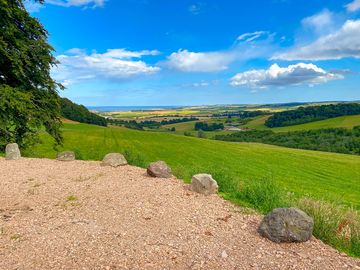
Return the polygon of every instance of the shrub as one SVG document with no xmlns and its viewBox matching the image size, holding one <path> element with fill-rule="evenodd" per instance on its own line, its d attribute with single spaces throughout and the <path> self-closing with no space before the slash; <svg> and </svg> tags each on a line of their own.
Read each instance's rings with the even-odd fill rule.
<svg viewBox="0 0 360 270">
<path fill-rule="evenodd" d="M 206 138 L 207 137 L 205 132 L 203 130 L 199 130 L 197 136 L 199 138 Z"/>
</svg>

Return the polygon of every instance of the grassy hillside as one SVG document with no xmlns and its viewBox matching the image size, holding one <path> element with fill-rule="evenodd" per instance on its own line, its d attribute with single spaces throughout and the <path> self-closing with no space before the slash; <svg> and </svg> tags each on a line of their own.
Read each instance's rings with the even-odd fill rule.
<svg viewBox="0 0 360 270">
<path fill-rule="evenodd" d="M 207 140 L 157 132 L 144 132 L 119 128 L 107 128 L 81 124 L 65 124 L 63 129 L 65 140 L 63 149 L 74 150 L 80 159 L 101 160 L 106 153 L 113 152 L 121 152 L 126 154 L 132 164 L 146 166 L 149 162 L 157 160 L 165 160 L 173 168 L 175 175 L 188 181 L 194 173 L 207 172 L 213 174 L 219 183 L 221 192 L 227 197 L 234 200 L 240 197 L 239 193 L 243 183 L 250 183 L 255 180 L 265 181 L 271 179 L 290 191 L 300 196 L 310 195 L 316 198 L 331 200 L 340 200 L 349 205 L 352 204 L 360 210 L 360 157 L 348 155 L 301 150 L 291 149 L 274 146 L 250 143 L 235 143 Z M 42 137 L 43 143 L 25 154 L 34 157 L 45 157 L 54 158 L 56 154 L 52 147 L 50 138 L 45 133 Z"/>
<path fill-rule="evenodd" d="M 291 126 L 282 127 L 274 128 L 269 128 L 264 125 L 265 121 L 267 120 L 269 116 L 261 116 L 251 121 L 244 126 L 252 128 L 259 130 L 272 130 L 275 132 L 299 131 L 304 130 L 308 130 L 326 128 L 341 128 L 339 127 L 348 128 L 352 128 L 356 126 L 360 125 L 360 115 L 353 115 L 351 116 L 345 116 L 334 118 L 324 120 Z"/>
</svg>

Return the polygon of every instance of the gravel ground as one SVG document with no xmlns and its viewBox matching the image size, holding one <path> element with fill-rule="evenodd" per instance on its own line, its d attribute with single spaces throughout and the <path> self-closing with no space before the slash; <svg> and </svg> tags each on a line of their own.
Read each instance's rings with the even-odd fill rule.
<svg viewBox="0 0 360 270">
<path fill-rule="evenodd" d="M 315 239 L 303 244 L 275 244 L 259 236 L 256 231 L 261 216 L 250 214 L 215 195 L 205 196 L 193 193 L 187 189 L 187 185 L 177 179 L 156 179 L 148 177 L 144 169 L 128 166 L 118 168 L 102 167 L 99 162 L 79 161 L 65 162 L 43 159 L 23 159 L 16 161 L 6 161 L 0 157 L 0 269 L 194 269 L 360 269 L 360 261 L 346 256 L 327 246 Z"/>
</svg>

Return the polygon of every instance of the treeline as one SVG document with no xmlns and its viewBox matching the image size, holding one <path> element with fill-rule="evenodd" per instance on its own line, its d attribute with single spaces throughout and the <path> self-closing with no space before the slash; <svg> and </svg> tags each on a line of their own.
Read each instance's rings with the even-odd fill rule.
<svg viewBox="0 0 360 270">
<path fill-rule="evenodd" d="M 189 117 L 191 118 L 186 117 L 184 118 L 176 118 L 168 120 L 163 120 L 159 123 L 162 125 L 175 124 L 175 123 L 188 122 L 200 120 L 198 118 L 194 117 Z"/>
<path fill-rule="evenodd" d="M 360 104 L 356 103 L 342 103 L 340 104 L 336 104 L 316 106 L 306 107 L 301 107 L 295 110 L 284 111 L 276 113 L 268 119 L 265 123 L 266 126 L 271 127 L 278 127 L 294 125 L 300 124 L 332 118 L 348 115 L 353 115 L 360 114 Z"/>
<path fill-rule="evenodd" d="M 262 115 L 269 115 L 270 113 L 265 111 L 257 110 L 255 111 L 244 111 L 228 112 L 213 114 L 212 117 L 234 117 L 247 118 L 256 117 Z"/>
<path fill-rule="evenodd" d="M 185 117 L 185 118 L 174 119 L 158 121 L 148 120 L 138 122 L 134 120 L 111 119 L 107 119 L 107 123 L 114 125 L 123 126 L 127 128 L 140 130 L 144 130 L 144 128 L 153 129 L 157 129 L 161 127 L 162 125 L 166 125 L 184 122 L 195 121 L 199 119 L 193 117 L 189 118 Z"/>
<path fill-rule="evenodd" d="M 324 151 L 360 155 L 360 125 L 351 130 L 342 128 L 333 128 L 316 130 L 275 133 L 272 131 L 258 131 L 256 130 L 243 132 L 239 132 L 227 135 L 218 135 L 214 138 L 218 140 L 240 142 L 256 142 L 276 145 L 294 148 Z"/>
<path fill-rule="evenodd" d="M 195 125 L 195 130 L 209 131 L 222 130 L 224 129 L 224 124 L 222 123 L 214 123 L 210 124 L 203 122 L 196 122 Z"/>
<path fill-rule="evenodd" d="M 107 121 L 105 118 L 98 115 L 89 111 L 85 106 L 76 104 L 66 98 L 61 98 L 61 113 L 64 118 L 82 123 L 92 124 L 102 126 L 107 126 Z"/>
<path fill-rule="evenodd" d="M 114 119 L 108 118 L 110 119 L 107 119 L 108 124 L 120 126 L 123 126 L 127 128 L 139 130 L 144 130 L 144 128 L 148 128 L 153 129 L 159 128 L 160 124 L 159 122 L 155 121 L 148 120 L 146 121 L 138 122 L 134 120 L 130 120 Z"/>
</svg>

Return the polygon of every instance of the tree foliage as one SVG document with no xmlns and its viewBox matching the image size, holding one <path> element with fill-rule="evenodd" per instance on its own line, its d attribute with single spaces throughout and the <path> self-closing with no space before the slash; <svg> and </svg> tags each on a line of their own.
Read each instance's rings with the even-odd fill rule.
<svg viewBox="0 0 360 270">
<path fill-rule="evenodd" d="M 143 121 L 129 120 L 131 121 L 126 120 L 109 118 L 107 121 L 109 124 L 114 125 L 123 126 L 132 129 L 140 130 L 144 130 L 144 128 L 153 129 L 157 129 L 161 127 L 162 125 L 166 125 L 178 123 L 194 121 L 198 120 L 198 118 L 190 117 L 191 118 L 184 117 L 186 118 L 177 118 L 166 120 L 159 121 L 147 120 Z"/>
<path fill-rule="evenodd" d="M 295 125 L 300 124 L 332 118 L 348 115 L 353 115 L 360 114 L 360 104 L 356 103 L 343 103 L 339 104 L 334 104 L 318 106 L 302 107 L 297 108 L 299 109 L 286 111 L 276 113 L 268 119 L 265 123 L 266 126 L 271 127 L 278 127 Z"/>
<path fill-rule="evenodd" d="M 360 155 L 360 125 L 352 129 L 336 128 L 321 129 L 317 130 L 302 131 L 275 133 L 270 130 L 266 130 L 260 131 L 256 130 L 244 132 L 238 132 L 226 135 L 217 135 L 215 139 L 224 141 L 247 142 L 257 142 L 295 148 L 343 153 Z"/>
<path fill-rule="evenodd" d="M 210 131 L 223 130 L 224 128 L 224 124 L 222 123 L 215 123 L 209 124 L 205 122 L 196 122 L 195 125 L 195 130 Z"/>
<path fill-rule="evenodd" d="M 61 98 L 61 112 L 62 116 L 68 119 L 82 123 L 92 124 L 102 126 L 107 126 L 107 121 L 105 118 L 98 115 L 89 111 L 85 106 L 76 104 L 66 98 Z"/>
<path fill-rule="evenodd" d="M 61 143 L 62 139 L 59 129 L 61 124 L 60 119 L 60 105 L 57 89 L 63 87 L 50 77 L 50 68 L 58 63 L 52 54 L 53 49 L 47 42 L 48 33 L 37 19 L 31 17 L 24 7 L 22 0 L 0 0 L 0 118 L 1 122 L 0 127 L 0 149 L 10 142 L 17 142 L 22 148 L 30 145 L 36 141 L 38 131 L 43 127 L 54 138 L 57 143 Z M 36 1 L 42 3 L 42 0 Z"/>
</svg>

